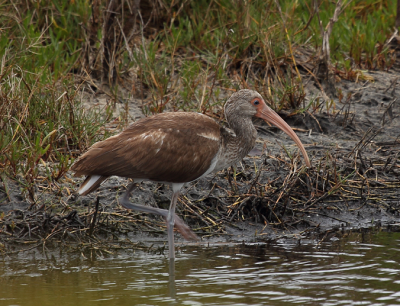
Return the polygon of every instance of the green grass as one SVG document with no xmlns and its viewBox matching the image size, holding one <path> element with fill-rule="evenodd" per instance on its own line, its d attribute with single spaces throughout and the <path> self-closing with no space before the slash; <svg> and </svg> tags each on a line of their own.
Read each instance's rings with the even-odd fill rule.
<svg viewBox="0 0 400 306">
<path fill-rule="evenodd" d="M 8 4 L 4 4 L 0 8 L 0 22 L 3 34 L 0 40 L 0 56 L 8 55 L 4 64 L 7 67 L 18 65 L 22 70 L 34 74 L 39 74 L 41 77 L 38 81 L 42 83 L 53 82 L 70 72 L 78 58 L 80 49 L 84 38 L 81 28 L 80 23 L 87 23 L 90 11 L 89 1 L 57 1 L 46 0 L 42 1 L 29 1 L 16 3 L 16 5 Z"/>
<path fill-rule="evenodd" d="M 164 4 L 149 23 L 137 24 L 139 29 L 127 49 L 124 41 L 114 56 L 119 82 L 111 85 L 110 94 L 117 102 L 122 79 L 131 87 L 127 73 L 133 70 L 147 95 L 143 105 L 144 114 L 150 114 L 170 110 L 197 111 L 220 117 L 224 99 L 234 90 L 244 87 L 257 88 L 275 110 L 305 111 L 308 107 L 317 107 L 318 102 L 306 104 L 302 81 L 293 63 L 293 52 L 306 48 L 315 53 L 322 43 L 317 17 L 307 1 L 284 1 L 280 12 L 274 0 L 236 1 L 224 0 L 177 1 L 163 0 Z M 49 182 L 61 179 L 75 158 L 94 142 L 108 135 L 103 126 L 112 118 L 106 110 L 85 109 L 80 101 L 80 93 L 85 85 L 76 75 L 90 76 L 99 82 L 100 61 L 96 61 L 93 67 L 82 66 L 90 26 L 91 0 L 53 0 L 0 2 L 0 169 L 7 177 L 19 181 L 34 201 L 34 186 L 40 176 Z M 393 53 L 385 45 L 385 41 L 391 36 L 395 18 L 395 0 L 365 0 L 351 2 L 334 26 L 330 42 L 332 63 L 341 77 L 353 78 L 359 69 L 389 69 L 393 63 Z M 99 14 L 92 54 L 100 58 L 102 37 L 103 15 Z M 330 1 L 320 1 L 319 16 L 325 27 L 336 6 Z M 98 1 L 101 13 L 105 5 L 105 1 Z M 327 105 L 327 109 L 334 109 L 333 105 Z"/>
<path fill-rule="evenodd" d="M 109 118 L 98 110 L 86 110 L 75 96 L 76 92 L 72 85 L 68 86 L 66 81 L 60 86 L 35 83 L 34 86 L 28 84 L 29 79 L 24 72 L 10 69 L 8 74 L 3 75 L 0 87 L 0 97 L 1 101 L 0 112 L 1 116 L 0 125 L 0 165 L 4 174 L 20 183 L 24 190 L 28 192 L 31 200 L 35 202 L 35 185 L 39 179 L 49 185 L 61 179 L 68 170 L 75 156 L 87 148 L 95 141 L 101 139 L 109 134 L 104 128 L 105 123 Z"/>
<path fill-rule="evenodd" d="M 352 57 L 357 68 L 366 68 L 370 69 L 390 67 L 392 59 L 391 54 L 388 49 L 383 47 L 385 42 L 393 32 L 394 26 L 396 7 L 396 1 L 369 1 L 365 0 L 363 1 L 352 1 L 339 18 L 338 22 L 334 26 L 330 42 L 332 51 L 332 60 L 340 65 L 344 65 L 347 69 L 351 68 L 351 61 L 347 58 Z M 323 1 L 320 7 L 320 13 L 323 24 L 326 25 L 329 18 L 333 15 L 334 3 Z M 321 42 L 318 23 L 315 17 L 311 23 L 309 28 L 305 33 L 314 34 L 312 42 L 315 47 L 319 47 Z M 309 8 L 305 6 L 299 9 L 303 11 L 301 15 L 303 22 L 307 21 L 308 15 L 306 12 Z"/>
<path fill-rule="evenodd" d="M 316 50 L 321 46 L 322 40 L 317 15 L 314 15 L 309 24 L 312 8 L 303 1 L 286 1 L 280 14 L 274 1 L 235 2 L 223 1 L 192 1 L 187 3 L 182 10 L 179 2 L 172 7 L 170 14 L 175 16 L 163 25 L 155 38 L 146 45 L 136 49 L 135 60 L 131 65 L 140 67 L 139 77 L 152 92 L 153 105 L 145 110 L 151 113 L 163 111 L 168 103 L 175 109 L 191 110 L 195 109 L 205 112 L 214 112 L 207 103 L 205 109 L 202 104 L 205 100 L 210 101 L 210 96 L 215 96 L 215 88 L 235 88 L 251 86 L 256 88 L 266 96 L 270 104 L 277 109 L 295 109 L 304 107 L 304 96 L 300 79 L 287 68 L 293 65 L 292 51 L 302 48 Z M 353 70 L 364 69 L 380 69 L 389 68 L 393 63 L 395 58 L 392 52 L 384 44 L 392 33 L 395 17 L 395 1 L 371 1 L 352 1 L 340 16 L 338 21 L 334 26 L 330 42 L 332 62 L 340 73 L 340 77 L 344 76 L 355 79 Z M 324 27 L 333 15 L 335 7 L 334 3 L 322 0 L 319 10 L 319 16 Z M 146 51 L 149 56 L 145 58 Z"/>
<path fill-rule="evenodd" d="M 94 142 L 109 134 L 102 127 L 108 119 L 107 112 L 85 109 L 79 99 L 79 86 L 74 85 L 74 77 L 72 73 L 80 56 L 79 52 L 83 41 L 79 23 L 85 21 L 90 10 L 88 1 L 72 2 L 51 1 L 29 2 L 0 5 L 0 22 L 3 34 L 0 39 L 0 169 L 3 178 L 8 177 L 18 182 L 32 201 L 36 201 L 35 188 L 39 181 L 48 185 L 61 179 L 68 170 L 75 157 Z"/>
</svg>

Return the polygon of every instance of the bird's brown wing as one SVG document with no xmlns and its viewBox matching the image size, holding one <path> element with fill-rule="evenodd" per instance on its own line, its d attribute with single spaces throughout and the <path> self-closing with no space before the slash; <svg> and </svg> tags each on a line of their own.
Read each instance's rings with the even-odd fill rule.
<svg viewBox="0 0 400 306">
<path fill-rule="evenodd" d="M 219 126 L 212 118 L 196 113 L 181 113 L 165 113 L 143 119 L 133 124 L 121 133 L 95 144 L 75 162 L 71 169 L 76 172 L 75 176 L 86 175 L 117 176 L 142 179 L 149 179 L 154 181 L 180 183 L 195 180 L 207 171 L 218 152 L 220 144 L 220 131 Z"/>
</svg>

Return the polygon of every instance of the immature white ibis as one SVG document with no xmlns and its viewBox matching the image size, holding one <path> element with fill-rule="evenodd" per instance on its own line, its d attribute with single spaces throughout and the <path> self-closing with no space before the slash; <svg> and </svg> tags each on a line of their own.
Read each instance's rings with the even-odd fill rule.
<svg viewBox="0 0 400 306">
<path fill-rule="evenodd" d="M 244 158 L 255 145 L 257 133 L 252 121 L 253 116 L 261 118 L 275 125 L 289 135 L 299 147 L 304 157 L 306 164 L 310 167 L 310 162 L 305 149 L 300 140 L 291 128 L 282 118 L 266 105 L 261 95 L 256 91 L 244 89 L 235 93 L 229 98 L 224 107 L 226 120 L 234 133 L 221 126 L 213 119 L 203 114 L 186 112 L 173 112 L 159 114 L 139 120 L 117 135 L 96 143 L 74 163 L 71 169 L 75 172 L 75 176 L 87 175 L 86 179 L 80 187 L 78 191 L 80 195 L 85 195 L 97 189 L 104 180 L 113 175 L 134 179 L 123 197 L 119 199 L 119 203 L 126 208 L 161 215 L 167 218 L 167 223 L 169 250 L 169 258 L 175 258 L 173 228 L 175 224 L 185 238 L 193 238 L 193 233 L 179 217 L 175 216 L 175 207 L 180 190 L 185 182 L 190 182 L 235 164 Z M 129 200 L 130 194 L 135 184 L 144 180 L 166 183 L 172 185 L 173 193 L 169 210 L 131 204 Z"/>
</svg>

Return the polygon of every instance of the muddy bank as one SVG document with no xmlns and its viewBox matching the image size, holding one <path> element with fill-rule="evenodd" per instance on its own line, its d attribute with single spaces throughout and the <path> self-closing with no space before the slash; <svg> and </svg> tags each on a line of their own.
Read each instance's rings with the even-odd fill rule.
<svg viewBox="0 0 400 306">
<path fill-rule="evenodd" d="M 389 72 L 371 71 L 367 73 L 375 80 L 357 83 L 344 80 L 336 84 L 342 94 L 341 98 L 335 98 L 335 112 L 325 106 L 303 114 L 292 115 L 283 111 L 281 115 L 295 130 L 308 151 L 313 168 L 307 169 L 292 140 L 278 129 L 256 120 L 258 135 L 256 149 L 251 156 L 246 157 L 234 173 L 229 169 L 207 177 L 185 187 L 179 200 L 177 212 L 204 242 L 240 242 L 269 241 L 283 237 L 296 238 L 314 237 L 320 239 L 330 239 L 333 233 L 346 229 L 356 229 L 375 226 L 388 226 L 398 230 L 400 222 L 400 167 L 398 160 L 400 145 L 400 106 L 399 77 L 396 71 Z M 55 242 L 71 248 L 71 241 L 78 248 L 146 248 L 150 243 L 166 241 L 165 221 L 160 217 L 123 210 L 117 203 L 117 199 L 124 191 L 130 181 L 115 177 L 109 179 L 94 194 L 78 198 L 74 193 L 78 181 L 69 174 L 56 186 L 38 185 L 36 204 L 29 201 L 27 195 L 21 193 L 21 186 L 14 182 L 4 180 L 0 187 L 0 240 L 0 250 L 4 252 L 12 251 L 16 242 L 23 248 L 37 246 Z M 168 208 L 172 192 L 168 186 L 146 182 L 133 192 L 131 202 Z M 309 99 L 316 98 L 321 95 L 317 85 L 310 81 L 305 89 Z M 141 117 L 138 101 L 133 99 L 130 104 L 131 118 Z M 101 103 L 105 98 L 99 94 L 88 99 L 88 103 Z M 178 242 L 184 242 L 177 234 Z"/>
</svg>

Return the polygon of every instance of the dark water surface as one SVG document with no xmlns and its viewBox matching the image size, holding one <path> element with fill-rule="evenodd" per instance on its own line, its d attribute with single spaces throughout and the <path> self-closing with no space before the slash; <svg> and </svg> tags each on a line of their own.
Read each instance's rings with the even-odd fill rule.
<svg viewBox="0 0 400 306">
<path fill-rule="evenodd" d="M 86 259 L 78 254 L 57 256 L 48 259 L 32 254 L 17 257 L 11 260 L 7 259 L 0 261 L 0 305 L 152 305 L 400 305 L 400 233 L 381 232 L 377 233 L 351 233 L 347 237 L 337 241 L 319 244 L 315 241 L 300 245 L 285 242 L 268 245 L 230 245 L 202 247 L 186 246 L 177 256 L 175 264 L 175 282 L 169 274 L 168 261 L 165 256 L 143 253 L 132 253 L 93 260 Z"/>
</svg>

